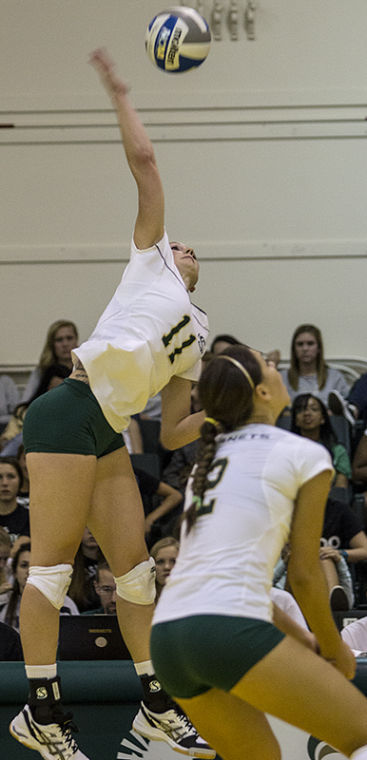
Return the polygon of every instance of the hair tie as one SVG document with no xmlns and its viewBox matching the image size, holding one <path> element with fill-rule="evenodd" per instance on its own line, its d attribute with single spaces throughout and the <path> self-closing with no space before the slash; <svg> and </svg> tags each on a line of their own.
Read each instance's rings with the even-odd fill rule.
<svg viewBox="0 0 367 760">
<path fill-rule="evenodd" d="M 193 496 L 192 502 L 195 507 L 196 511 L 197 511 L 201 508 L 202 504 L 202 498 L 198 496 Z"/>
<path fill-rule="evenodd" d="M 210 417 L 205 417 L 205 419 L 204 421 L 209 423 L 217 427 L 219 423 L 214 418 Z"/>
<path fill-rule="evenodd" d="M 219 354 L 214 358 L 217 359 L 224 359 L 231 362 L 234 365 L 241 371 L 247 380 L 252 390 L 254 390 L 255 386 L 255 384 L 251 376 L 245 367 L 237 360 L 224 354 Z"/>
</svg>

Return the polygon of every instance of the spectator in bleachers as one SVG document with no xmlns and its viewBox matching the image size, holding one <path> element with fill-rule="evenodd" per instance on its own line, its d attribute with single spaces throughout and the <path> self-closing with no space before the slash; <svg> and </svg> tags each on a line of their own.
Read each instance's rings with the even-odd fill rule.
<svg viewBox="0 0 367 760">
<path fill-rule="evenodd" d="M 5 622 L 19 632 L 19 617 L 20 601 L 26 582 L 28 576 L 30 560 L 30 542 L 21 545 L 15 554 L 12 561 L 12 566 L 13 582 L 8 602 L 3 608 L 0 613 L 0 621 Z"/>
<path fill-rule="evenodd" d="M 143 442 L 141 433 L 138 421 L 135 417 L 131 417 L 129 425 L 127 429 L 123 431 L 123 435 L 126 446 L 129 454 L 138 454 L 143 453 Z"/>
<path fill-rule="evenodd" d="M 341 629 L 341 637 L 353 651 L 356 656 L 357 656 L 363 653 L 365 655 L 367 651 L 367 615 L 350 623 Z"/>
<path fill-rule="evenodd" d="M 4 527 L 10 535 L 12 542 L 21 535 L 30 536 L 29 515 L 29 510 L 18 502 L 18 496 L 23 480 L 22 470 L 17 460 L 13 457 L 0 457 L 0 525 Z"/>
<path fill-rule="evenodd" d="M 229 334 L 219 334 L 214 337 L 211 343 L 210 348 L 210 352 L 214 354 L 220 353 L 227 348 L 232 345 L 239 345 L 242 343 L 238 339 L 233 336 Z"/>
<path fill-rule="evenodd" d="M 71 353 L 72 349 L 77 347 L 79 338 L 77 327 L 72 321 L 61 319 L 52 323 L 48 329 L 46 338 L 37 367 L 32 372 L 29 378 L 22 397 L 22 402 L 29 401 L 33 398 L 38 387 L 43 373 L 47 369 L 52 365 L 59 364 L 65 366 L 71 373 L 72 367 L 72 362 Z"/>
<path fill-rule="evenodd" d="M 0 661 L 19 661 L 23 660 L 22 648 L 19 633 L 13 628 L 4 622 L 0 622 Z"/>
<path fill-rule="evenodd" d="M 352 475 L 354 483 L 362 487 L 362 492 L 364 497 L 365 509 L 367 506 L 367 429 L 365 429 L 363 434 L 360 439 L 354 454 L 352 465 Z"/>
<path fill-rule="evenodd" d="M 325 361 L 322 336 L 319 328 L 311 324 L 301 324 L 294 332 L 291 343 L 290 368 L 281 371 L 282 376 L 289 393 L 291 401 L 299 394 L 308 392 L 317 395 L 327 406 L 329 393 L 333 390 L 337 390 L 345 398 L 350 390 L 342 372 L 334 368 L 329 367 Z"/>
<path fill-rule="evenodd" d="M 139 468 L 134 465 L 134 471 L 139 488 L 143 503 L 145 515 L 145 537 L 148 548 L 159 538 L 166 527 L 169 518 L 172 518 L 177 515 L 178 508 L 182 503 L 182 493 L 164 481 Z"/>
<path fill-rule="evenodd" d="M 7 375 L 5 374 L 0 376 L 0 431 L 5 428 L 19 400 L 19 393 L 16 383 Z"/>
<path fill-rule="evenodd" d="M 71 370 L 64 365 L 60 364 L 52 364 L 42 372 L 38 386 L 32 397 L 26 402 L 23 401 L 17 405 L 5 429 L 0 437 L 0 444 L 1 456 L 16 456 L 20 445 L 22 444 L 22 433 L 24 421 L 28 408 L 32 402 L 34 400 L 46 392 L 56 387 L 62 383 L 65 378 L 69 376 Z"/>
<path fill-rule="evenodd" d="M 342 578 L 340 572 L 342 568 L 341 559 L 345 560 L 348 564 L 365 563 L 367 559 L 367 537 L 360 520 L 351 507 L 344 503 L 329 496 L 326 507 L 321 542 L 320 557 L 322 561 L 331 595 L 335 586 L 341 585 L 346 592 L 347 599 L 346 606 L 338 608 L 347 609 L 353 605 L 345 583 Z M 337 596 L 341 597 L 339 591 Z"/>
<path fill-rule="evenodd" d="M 11 583 L 9 577 L 7 562 L 10 556 L 12 545 L 11 539 L 9 533 L 0 525 L 0 611 L 8 601 L 9 596 L 11 589 Z"/>
<path fill-rule="evenodd" d="M 13 583 L 8 602 L 2 609 L 0 613 L 0 621 L 6 623 L 19 632 L 19 615 L 21 599 L 28 576 L 30 563 L 30 555 L 31 545 L 29 541 L 28 543 L 22 543 L 18 548 L 13 557 L 12 566 Z M 78 608 L 68 595 L 66 597 L 60 612 L 62 614 L 79 614 Z"/>
<path fill-rule="evenodd" d="M 346 399 L 336 390 L 329 393 L 329 407 L 334 414 L 343 415 L 353 427 L 355 424 L 356 420 L 362 420 L 367 427 L 367 373 L 363 373 L 354 383 L 351 388 Z"/>
<path fill-rule="evenodd" d="M 321 444 L 327 448 L 331 455 L 335 472 L 335 477 L 333 483 L 333 487 L 347 488 L 352 475 L 351 462 L 347 451 L 344 445 L 338 442 L 336 435 L 332 427 L 327 409 L 319 397 L 310 393 L 300 394 L 294 399 L 291 410 L 291 432 L 301 435 Z"/>
<path fill-rule="evenodd" d="M 23 479 L 18 496 L 18 503 L 20 503 L 24 506 L 29 506 L 29 477 L 23 443 L 18 446 L 16 458 L 20 466 L 22 471 Z"/>
<path fill-rule="evenodd" d="M 89 529 L 85 528 L 83 534 L 82 541 L 76 554 L 74 562 L 72 580 L 69 589 L 69 595 L 76 604 L 80 612 L 87 612 L 96 608 L 99 603 L 99 598 L 95 589 L 95 582 L 98 564 L 102 557 L 101 549 Z"/>
<path fill-rule="evenodd" d="M 158 601 L 159 597 L 176 561 L 179 549 L 179 542 L 173 536 L 166 536 L 155 543 L 150 550 L 150 554 L 155 561 L 156 571 L 156 602 Z"/>
<path fill-rule="evenodd" d="M 168 463 L 163 472 L 163 479 L 174 488 L 178 490 L 184 495 L 189 475 L 195 462 L 199 444 L 199 440 L 196 440 L 174 451 Z M 198 383 L 193 383 L 191 393 L 191 413 L 199 412 L 202 408 L 198 394 Z M 204 369 L 208 362 L 212 359 L 215 354 L 211 351 L 206 351 L 202 358 L 202 369 Z M 229 338 L 236 342 L 227 345 L 239 345 L 238 341 L 230 336 L 217 336 L 217 338 Z M 172 527 L 174 534 L 179 533 L 179 530 Z"/>
<path fill-rule="evenodd" d="M 100 603 L 98 607 L 83 614 L 116 614 L 116 584 L 113 575 L 107 562 L 104 558 L 101 558 L 97 565 L 96 576 L 94 582 L 95 591 Z"/>
</svg>

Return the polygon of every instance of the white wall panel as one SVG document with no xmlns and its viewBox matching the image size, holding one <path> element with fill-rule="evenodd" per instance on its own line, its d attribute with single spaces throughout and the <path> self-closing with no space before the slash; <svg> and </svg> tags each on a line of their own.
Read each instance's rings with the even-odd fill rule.
<svg viewBox="0 0 367 760">
<path fill-rule="evenodd" d="M 0 303 L 7 330 L 1 332 L 0 365 L 36 362 L 48 323 L 62 315 L 75 319 L 85 338 L 115 287 L 126 259 L 136 208 L 136 189 L 126 167 L 113 112 L 93 70 L 87 64 L 88 53 L 95 45 L 107 44 L 132 87 L 132 95 L 154 143 L 166 191 L 167 227 L 173 237 L 193 242 L 203 263 L 197 301 L 208 310 L 213 332 L 230 331 L 264 348 L 278 346 L 287 357 L 292 328 L 307 319 L 322 327 L 328 355 L 367 355 L 365 335 L 367 125 L 365 47 L 367 8 L 366 0 L 309 0 L 258 0 L 256 16 L 256 41 L 248 41 L 242 24 L 238 42 L 230 42 L 228 29 L 223 27 L 223 41 L 213 43 L 208 61 L 196 72 L 176 77 L 157 72 L 145 56 L 143 41 L 146 23 L 162 7 L 154 0 L 0 0 L 0 52 L 1 87 L 0 128 Z M 205 7 L 210 18 L 211 0 L 206 0 Z"/>
</svg>

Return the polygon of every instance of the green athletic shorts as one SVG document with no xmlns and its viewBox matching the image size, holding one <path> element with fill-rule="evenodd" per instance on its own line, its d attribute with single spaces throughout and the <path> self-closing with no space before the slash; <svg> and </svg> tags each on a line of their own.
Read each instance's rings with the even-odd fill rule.
<svg viewBox="0 0 367 760">
<path fill-rule="evenodd" d="M 93 393 L 88 385 L 78 380 L 67 378 L 58 386 L 35 399 L 29 407 L 24 420 L 23 437 L 25 452 L 66 453 L 89 455 L 94 455 L 98 458 L 124 446 L 124 440 L 121 433 L 116 433 L 107 421 Z"/>
<path fill-rule="evenodd" d="M 260 660 L 284 638 L 284 634 L 271 623 L 258 619 L 218 615 L 197 615 L 154 625 L 151 634 L 151 654 L 156 674 L 164 689 L 173 697 L 190 698 L 203 693 L 212 688 L 228 691 Z"/>
</svg>

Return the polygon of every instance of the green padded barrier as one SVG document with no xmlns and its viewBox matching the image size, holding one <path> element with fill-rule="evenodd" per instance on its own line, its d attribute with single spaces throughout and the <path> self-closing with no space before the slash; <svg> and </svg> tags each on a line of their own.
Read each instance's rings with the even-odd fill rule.
<svg viewBox="0 0 367 760">
<path fill-rule="evenodd" d="M 63 661 L 58 663 L 58 672 L 62 679 L 63 700 L 69 704 L 96 702 L 104 703 L 109 702 L 119 703 L 128 702 L 138 702 L 142 696 L 140 680 L 136 674 L 132 661 L 120 660 L 98 661 Z M 21 704 L 25 701 L 27 694 L 27 683 L 23 662 L 0 662 L 0 704 Z"/>
</svg>

